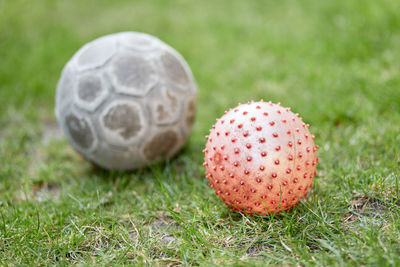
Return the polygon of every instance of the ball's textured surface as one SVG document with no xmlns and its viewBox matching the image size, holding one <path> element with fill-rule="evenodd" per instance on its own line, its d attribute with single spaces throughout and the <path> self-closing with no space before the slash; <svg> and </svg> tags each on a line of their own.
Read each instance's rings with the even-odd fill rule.
<svg viewBox="0 0 400 267">
<path fill-rule="evenodd" d="M 190 133 L 195 114 L 197 89 L 190 69 L 180 54 L 157 38 L 146 34 L 133 32 L 123 32 L 102 37 L 83 46 L 71 59 L 64 68 L 57 87 L 56 104 L 56 114 L 61 128 L 72 146 L 86 158 L 105 168 L 124 170 L 138 168 L 153 162 L 169 158 L 182 147 Z"/>
<path fill-rule="evenodd" d="M 314 136 L 310 134 L 308 127 L 297 114 L 292 113 L 289 108 L 285 108 L 278 104 L 266 103 L 262 101 L 240 105 L 226 113 L 213 126 L 207 139 L 206 147 L 203 151 L 206 171 L 206 176 L 210 181 L 209 185 L 215 189 L 215 193 L 228 205 L 234 208 L 251 214 L 256 213 L 263 214 L 279 212 L 288 209 L 297 203 L 299 199 L 305 197 L 316 173 L 316 166 L 318 159 L 316 153 L 317 147 L 314 143 Z"/>
</svg>

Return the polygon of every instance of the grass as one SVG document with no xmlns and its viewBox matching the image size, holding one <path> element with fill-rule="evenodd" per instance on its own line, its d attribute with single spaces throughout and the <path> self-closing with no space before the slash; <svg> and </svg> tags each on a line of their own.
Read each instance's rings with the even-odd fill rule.
<svg viewBox="0 0 400 267">
<path fill-rule="evenodd" d="M 400 264 L 400 207 L 399 203 L 400 119 L 400 2 L 395 0 L 370 1 L 354 0 L 326 1 L 311 0 L 293 1 L 167 1 L 56 1 L 0 0 L 0 257 L 2 265 L 46 265 L 74 263 L 88 265 L 146 264 L 151 265 L 338 265 L 355 265 L 394 266 Z M 118 173 L 94 168 L 73 151 L 64 138 L 57 138 L 53 111 L 55 88 L 62 67 L 81 45 L 101 35 L 128 30 L 141 31 L 156 35 L 180 51 L 191 66 L 199 87 L 198 113 L 192 136 L 182 152 L 174 159 L 139 171 Z M 224 110 L 241 102 L 261 98 L 289 106 L 309 123 L 319 145 L 320 162 L 314 188 L 308 199 L 288 212 L 266 217 L 251 217 L 233 212 L 215 197 L 204 176 L 201 151 L 205 143 L 204 137 L 213 122 Z"/>
</svg>

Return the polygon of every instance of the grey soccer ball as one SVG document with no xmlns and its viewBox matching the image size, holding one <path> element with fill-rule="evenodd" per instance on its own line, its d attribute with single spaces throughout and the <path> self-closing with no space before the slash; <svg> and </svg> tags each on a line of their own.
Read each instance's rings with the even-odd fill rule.
<svg viewBox="0 0 400 267">
<path fill-rule="evenodd" d="M 197 91 L 193 76 L 188 65 L 179 53 L 157 38 L 147 34 L 134 32 L 122 32 L 101 37 L 83 46 L 70 60 L 63 69 L 57 88 L 55 112 L 60 126 L 73 148 L 89 160 L 107 169 L 128 170 L 142 167 L 150 163 L 167 159 L 174 155 L 184 144 L 190 134 L 195 115 Z"/>
</svg>

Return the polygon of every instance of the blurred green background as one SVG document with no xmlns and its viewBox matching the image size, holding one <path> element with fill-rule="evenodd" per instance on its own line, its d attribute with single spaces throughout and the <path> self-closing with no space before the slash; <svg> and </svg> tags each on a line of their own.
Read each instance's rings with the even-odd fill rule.
<svg viewBox="0 0 400 267">
<path fill-rule="evenodd" d="M 372 1 L 354 0 L 332 1 L 305 0 L 297 1 L 241 1 L 237 0 L 197 1 L 159 1 L 0 0 L 0 256 L 4 264 L 115 263 L 219 265 L 224 264 L 339 264 L 363 264 L 382 265 L 399 264 L 400 247 L 398 237 L 400 233 L 398 195 L 400 148 L 400 1 L 392 0 Z M 56 84 L 63 66 L 82 45 L 100 36 L 121 31 L 141 31 L 157 36 L 180 52 L 191 67 L 199 88 L 198 112 L 193 133 L 183 152 L 169 162 L 152 166 L 148 169 L 127 173 L 108 172 L 94 168 L 72 151 L 65 139 L 59 137 L 53 112 Z M 216 118 L 221 116 L 224 110 L 238 103 L 262 99 L 289 106 L 309 123 L 320 147 L 320 163 L 314 189 L 308 201 L 289 212 L 275 217 L 251 218 L 231 212 L 214 196 L 203 176 L 201 151 L 205 143 L 204 136 Z M 162 242 L 166 235 L 171 242 Z"/>
</svg>

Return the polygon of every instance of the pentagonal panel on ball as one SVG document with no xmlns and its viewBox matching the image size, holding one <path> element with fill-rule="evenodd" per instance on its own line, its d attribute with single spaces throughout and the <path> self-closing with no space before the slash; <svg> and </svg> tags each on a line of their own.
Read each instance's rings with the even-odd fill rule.
<svg viewBox="0 0 400 267">
<path fill-rule="evenodd" d="M 93 111 L 98 108 L 107 96 L 108 90 L 105 82 L 100 75 L 93 74 L 84 74 L 78 78 L 75 86 L 75 90 L 74 95 L 76 104 L 81 108 L 89 111 Z"/>
<path fill-rule="evenodd" d="M 165 51 L 161 54 L 160 58 L 161 64 L 162 62 L 163 69 L 169 81 L 179 86 L 184 89 L 188 89 L 189 86 L 191 86 L 191 82 L 190 77 L 183 62 L 183 59 L 179 58 L 171 52 L 169 51 Z"/>
<path fill-rule="evenodd" d="M 86 116 L 73 111 L 69 111 L 62 119 L 61 122 L 61 126 L 64 130 L 64 132 L 67 136 L 71 143 L 78 151 L 82 152 L 82 154 L 86 155 L 94 149 L 97 143 L 97 138 L 91 122 L 89 117 Z"/>
<path fill-rule="evenodd" d="M 163 125 L 164 124 L 170 124 L 176 122 L 182 115 L 182 101 L 183 95 L 179 95 L 176 91 L 170 89 L 163 86 L 159 88 L 155 89 L 145 97 L 150 100 L 146 102 L 149 107 L 151 111 L 153 121 L 157 124 Z"/>
<path fill-rule="evenodd" d="M 76 66 L 79 71 L 81 71 L 96 68 L 102 66 L 113 56 L 117 49 L 116 42 L 113 38 L 107 36 L 95 40 L 87 44 L 80 49 L 74 57 Z"/>
<path fill-rule="evenodd" d="M 125 32 L 118 34 L 118 43 L 122 46 L 127 48 L 136 50 L 141 51 L 148 51 L 153 50 L 157 47 L 159 46 L 160 41 L 156 38 L 147 34 L 142 33 L 130 32 Z"/>
<path fill-rule="evenodd" d="M 175 153 L 180 146 L 181 142 L 181 138 L 176 130 L 172 128 L 168 129 L 158 132 L 150 138 L 148 140 L 143 146 L 142 151 L 143 154 L 146 159 L 152 162 L 154 162 L 169 158 Z"/>
<path fill-rule="evenodd" d="M 100 115 L 99 120 L 100 125 L 103 131 L 104 137 L 110 144 L 112 144 L 125 147 L 139 139 L 146 130 L 147 124 L 141 106 L 133 101 L 125 100 L 115 100 L 108 104 L 104 109 Z"/>
<path fill-rule="evenodd" d="M 154 64 L 150 60 L 143 56 L 129 53 L 121 53 L 112 60 L 110 68 L 108 71 L 115 90 L 118 92 L 124 93 L 136 96 L 142 96 L 146 95 L 149 90 L 157 83 L 158 79 L 158 73 Z"/>
</svg>

